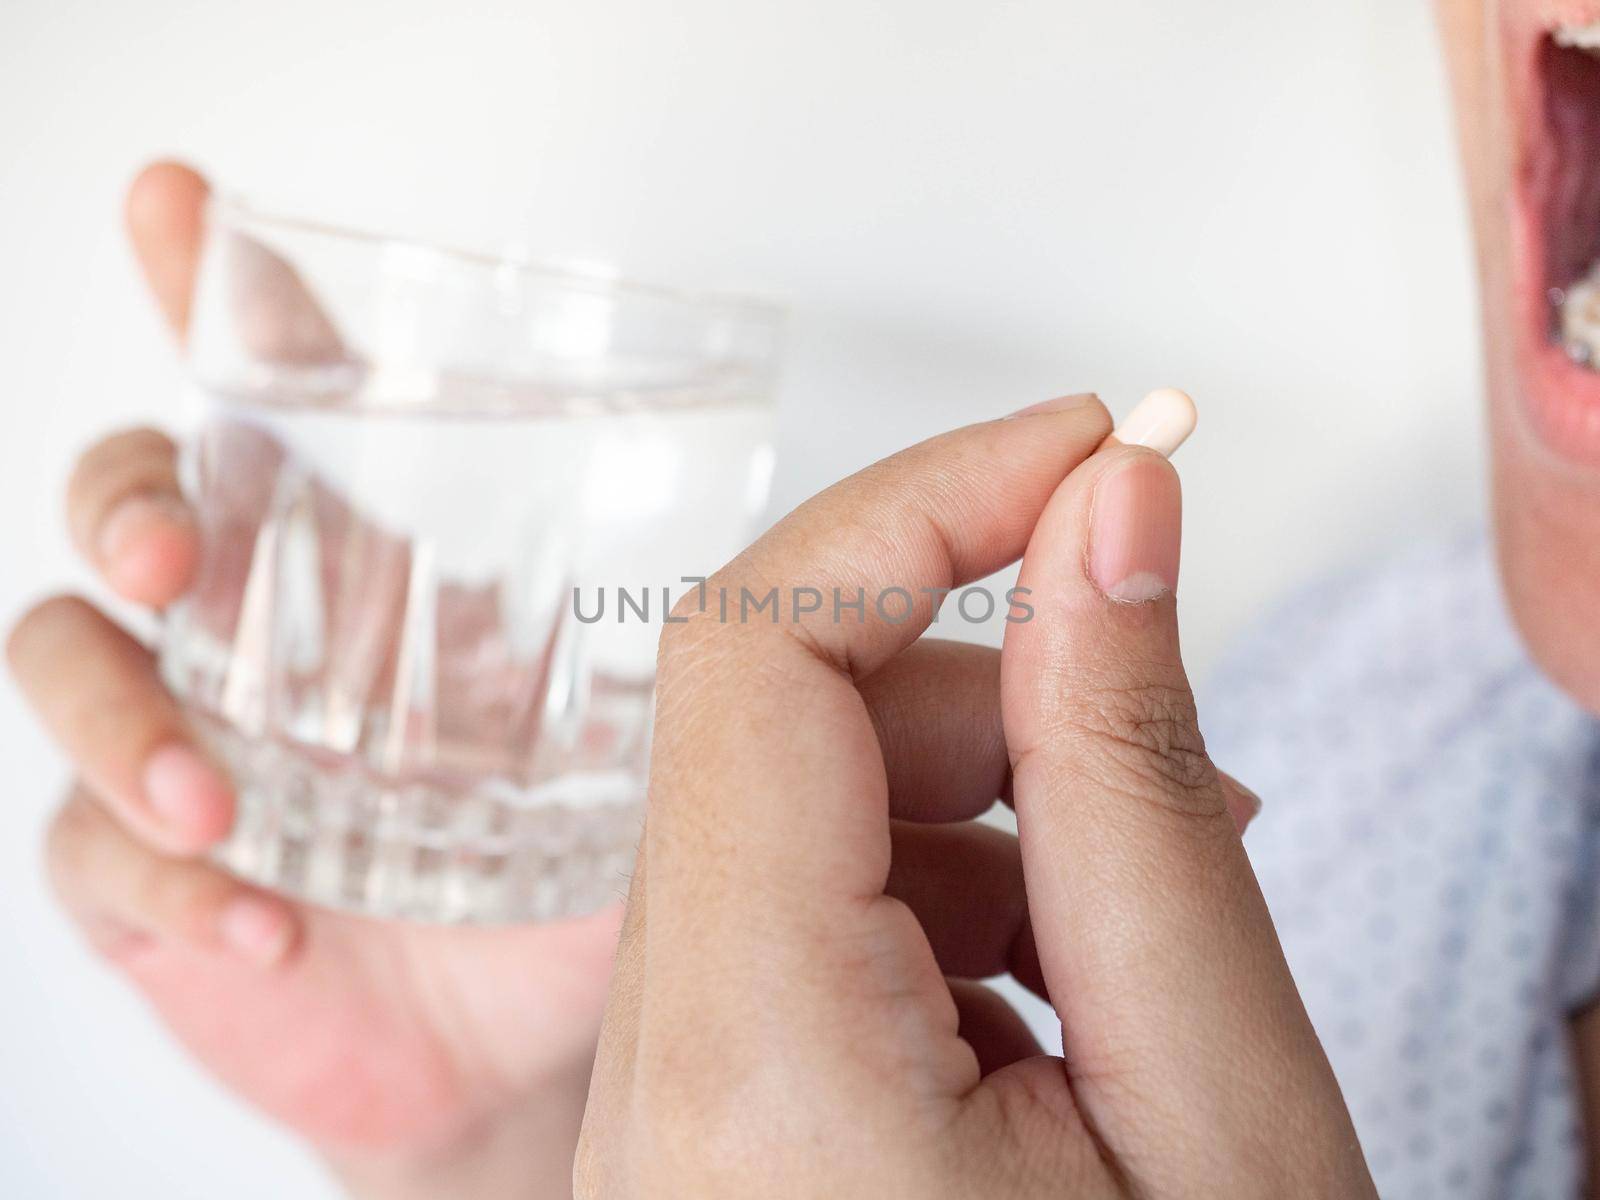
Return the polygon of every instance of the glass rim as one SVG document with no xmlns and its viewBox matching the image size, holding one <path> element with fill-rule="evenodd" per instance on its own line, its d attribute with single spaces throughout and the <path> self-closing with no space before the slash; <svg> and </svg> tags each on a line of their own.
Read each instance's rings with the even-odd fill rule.
<svg viewBox="0 0 1600 1200">
<path fill-rule="evenodd" d="M 597 294 L 608 294 L 676 304 L 714 316 L 734 315 L 778 326 L 785 318 L 785 308 L 778 300 L 736 291 L 679 287 L 664 285 L 503 253 L 475 250 L 418 235 L 395 233 L 298 215 L 259 205 L 238 191 L 213 191 L 206 201 L 207 215 L 231 216 L 270 228 L 317 237 L 366 244 L 377 248 L 392 246 L 461 266 L 511 272 L 521 279 L 546 282 Z"/>
</svg>

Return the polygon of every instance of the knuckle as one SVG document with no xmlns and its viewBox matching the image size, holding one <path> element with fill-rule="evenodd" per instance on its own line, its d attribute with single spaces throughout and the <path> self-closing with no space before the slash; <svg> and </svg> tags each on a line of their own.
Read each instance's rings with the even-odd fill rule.
<svg viewBox="0 0 1600 1200">
<path fill-rule="evenodd" d="M 138 843 L 79 785 L 51 820 L 45 835 L 46 873 L 55 894 L 65 907 L 76 912 L 96 912 L 107 918 L 165 932 L 178 939 L 202 945 L 211 938 L 217 912 L 243 885 L 211 868 L 199 864 L 175 862 Z"/>
<path fill-rule="evenodd" d="M 173 441 L 160 431 L 150 427 L 135 427 L 116 432 L 96 442 L 83 452 L 74 467 L 69 483 L 69 492 L 80 489 L 108 473 L 121 474 L 130 467 L 146 463 L 167 464 L 175 452 Z"/>
<path fill-rule="evenodd" d="M 668 625 L 663 629 L 658 648 L 657 705 L 666 714 L 685 706 L 693 709 L 703 701 L 707 688 L 723 677 L 735 652 L 727 627 L 720 624 L 714 614 L 695 613 L 687 616 L 683 623 Z M 667 722 L 665 714 L 658 719 Z"/>
<path fill-rule="evenodd" d="M 718 603 L 710 601 L 703 605 L 692 594 L 674 605 L 674 620 L 664 626 L 658 646 L 658 703 L 698 696 L 726 685 L 731 676 L 746 676 L 763 669 L 768 656 L 761 647 L 771 648 L 775 627 L 765 623 L 749 624 L 722 612 Z M 722 586 L 736 596 L 738 586 L 713 580 L 710 585 L 713 595 Z"/>
<path fill-rule="evenodd" d="M 1222 807 L 1220 787 L 1199 729 L 1193 696 L 1186 683 L 1157 682 L 1100 686 L 1081 695 L 1072 710 L 1073 732 L 1089 745 L 1092 757 L 1106 774 L 1106 783 L 1161 798 L 1172 806 L 1191 813 L 1209 813 Z"/>
<path fill-rule="evenodd" d="M 243 892 L 243 887 L 234 880 L 198 863 L 176 862 L 139 847 L 129 863 L 133 874 L 127 894 L 128 912 L 140 922 L 165 931 L 176 939 L 199 945 L 211 940 L 217 916 L 230 897 Z"/>
<path fill-rule="evenodd" d="M 739 584 L 730 565 L 679 594 L 672 604 L 662 630 L 659 647 L 662 664 L 687 662 L 696 665 L 707 658 L 719 656 L 728 642 L 729 635 L 740 627 L 736 618 Z M 730 596 L 735 603 L 730 614 Z"/>
<path fill-rule="evenodd" d="M 662 665 L 692 661 L 705 654 L 719 624 L 714 613 L 708 608 L 701 605 L 692 592 L 675 602 L 663 627 L 659 642 L 659 658 Z"/>
<path fill-rule="evenodd" d="M 663 637 L 691 622 L 695 617 L 703 615 L 709 607 L 708 594 L 712 584 L 710 580 L 705 580 L 678 595 L 670 607 Z"/>
<path fill-rule="evenodd" d="M 37 602 L 16 621 L 7 637 L 6 648 L 7 662 L 13 674 L 22 674 L 39 655 L 47 655 L 52 647 L 72 630 L 81 627 L 85 621 L 94 618 L 95 610 L 87 601 L 76 595 L 58 594 Z"/>
<path fill-rule="evenodd" d="M 91 537 L 96 526 L 120 500 L 135 493 L 163 491 L 175 487 L 176 449 L 170 438 L 154 429 L 140 428 L 124 431 L 102 440 L 85 451 L 74 466 L 66 486 L 66 501 L 69 526 L 80 542 Z"/>
</svg>

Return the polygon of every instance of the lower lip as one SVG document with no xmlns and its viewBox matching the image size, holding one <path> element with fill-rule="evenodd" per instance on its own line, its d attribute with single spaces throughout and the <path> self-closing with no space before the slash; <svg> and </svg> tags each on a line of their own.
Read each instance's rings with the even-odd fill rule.
<svg viewBox="0 0 1600 1200">
<path fill-rule="evenodd" d="M 1513 182 L 1513 281 L 1516 310 L 1515 357 L 1523 410 L 1532 432 L 1547 450 L 1576 465 L 1600 469 L 1600 372 L 1575 363 L 1551 336 L 1550 277 L 1544 223 L 1547 209 L 1543 187 L 1553 151 L 1546 125 L 1546 95 L 1539 67 L 1540 46 L 1555 21 L 1513 8 L 1503 28 L 1505 101 L 1513 115 L 1518 157 Z M 1594 17 L 1563 13 L 1561 23 L 1576 24 Z"/>
</svg>

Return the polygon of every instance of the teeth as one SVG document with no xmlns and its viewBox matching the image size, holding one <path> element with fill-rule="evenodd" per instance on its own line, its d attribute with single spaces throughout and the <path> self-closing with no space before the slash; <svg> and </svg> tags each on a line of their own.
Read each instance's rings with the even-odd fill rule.
<svg viewBox="0 0 1600 1200">
<path fill-rule="evenodd" d="M 1569 357 L 1582 366 L 1600 362 L 1600 263 L 1596 263 L 1583 280 L 1566 289 L 1558 305 L 1560 336 Z"/>
<path fill-rule="evenodd" d="M 1559 46 L 1580 48 L 1591 51 L 1600 52 L 1600 22 L 1590 24 L 1558 27 L 1554 32 L 1554 39 Z"/>
</svg>

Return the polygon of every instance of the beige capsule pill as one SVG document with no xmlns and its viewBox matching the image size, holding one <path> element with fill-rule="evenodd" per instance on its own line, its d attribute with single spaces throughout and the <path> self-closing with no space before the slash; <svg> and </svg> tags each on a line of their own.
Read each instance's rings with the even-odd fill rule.
<svg viewBox="0 0 1600 1200">
<path fill-rule="evenodd" d="M 1162 388 L 1151 392 L 1131 411 L 1117 427 L 1112 436 L 1123 444 L 1147 447 L 1167 457 L 1171 456 L 1195 430 L 1198 418 L 1194 402 L 1186 393 L 1174 388 Z"/>
</svg>

